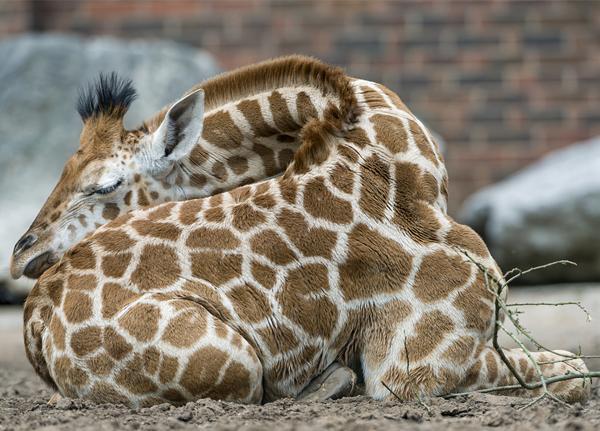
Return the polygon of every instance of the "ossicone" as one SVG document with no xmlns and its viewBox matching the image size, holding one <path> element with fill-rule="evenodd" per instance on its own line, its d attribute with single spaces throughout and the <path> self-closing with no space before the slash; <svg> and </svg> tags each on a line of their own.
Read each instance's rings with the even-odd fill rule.
<svg viewBox="0 0 600 431">
<path fill-rule="evenodd" d="M 79 91 L 77 106 L 77 110 L 83 121 L 97 116 L 104 115 L 117 118 L 122 118 L 137 95 L 136 91 L 131 80 L 122 78 L 114 71 L 108 74 L 100 73 L 98 79 Z"/>
</svg>

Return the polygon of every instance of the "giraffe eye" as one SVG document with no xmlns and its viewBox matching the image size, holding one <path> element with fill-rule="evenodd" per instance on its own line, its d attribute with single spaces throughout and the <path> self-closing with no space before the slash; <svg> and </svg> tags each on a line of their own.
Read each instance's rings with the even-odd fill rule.
<svg viewBox="0 0 600 431">
<path fill-rule="evenodd" d="M 109 186 L 102 188 L 97 189 L 92 193 L 96 194 L 100 194 L 103 195 L 108 194 L 114 191 L 122 184 L 123 180 L 121 179 L 115 183 Z"/>
</svg>

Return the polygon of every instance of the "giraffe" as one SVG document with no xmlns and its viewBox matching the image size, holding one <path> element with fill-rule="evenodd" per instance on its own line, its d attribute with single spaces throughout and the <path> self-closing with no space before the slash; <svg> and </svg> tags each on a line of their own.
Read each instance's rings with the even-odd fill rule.
<svg viewBox="0 0 600 431">
<path fill-rule="evenodd" d="M 327 106 L 348 106 L 343 102 L 352 94 L 344 94 L 338 83 L 346 78 L 341 70 L 307 57 L 289 56 L 238 69 L 206 81 L 192 88 L 180 99 L 153 116 L 135 130 L 125 130 L 122 119 L 136 96 L 132 83 L 115 75 L 101 75 L 98 81 L 81 94 L 77 108 L 83 122 L 79 149 L 67 162 L 57 184 L 28 230 L 15 245 L 11 263 L 11 274 L 15 279 L 23 275 L 36 279 L 61 257 L 66 250 L 107 222 L 129 211 L 170 201 L 179 201 L 208 196 L 283 173 L 298 147 L 297 136 L 303 126 L 312 119 L 323 119 Z M 341 116 L 352 116 L 353 112 L 340 112 Z M 446 176 L 442 166 L 438 176 Z"/>
<path fill-rule="evenodd" d="M 40 278 L 25 304 L 24 333 L 27 356 L 38 374 L 63 395 L 140 407 L 165 402 L 178 404 L 204 397 L 255 404 L 298 394 L 335 361 L 355 369 L 363 377 L 366 395 L 378 399 L 411 399 L 515 383 L 514 378 L 495 350 L 486 345 L 495 323 L 494 297 L 476 263 L 500 279 L 501 273 L 479 236 L 447 215 L 443 202 L 443 179 L 435 175 L 441 163 L 427 134 L 389 91 L 366 82 L 348 78 L 337 83 L 348 90 L 346 112 L 356 112 L 356 118 L 341 116 L 342 108 L 331 105 L 323 119 L 311 119 L 297 137 L 300 145 L 284 174 L 208 197 L 136 210 L 114 219 L 72 248 Z M 546 378 L 587 368 L 580 358 L 558 363 L 556 353 L 533 353 Z M 548 385 L 553 394 L 569 402 L 587 400 L 591 385 L 571 380 Z M 527 381 L 536 381 L 534 368 L 523 351 L 515 348 L 505 353 Z"/>
</svg>

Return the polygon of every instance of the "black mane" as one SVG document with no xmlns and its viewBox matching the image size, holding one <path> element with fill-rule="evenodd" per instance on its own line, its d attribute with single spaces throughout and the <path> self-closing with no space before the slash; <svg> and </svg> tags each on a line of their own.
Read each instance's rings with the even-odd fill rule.
<svg viewBox="0 0 600 431">
<path fill-rule="evenodd" d="M 80 90 L 76 108 L 79 114 L 84 121 L 91 117 L 103 114 L 110 116 L 122 117 L 137 96 L 136 92 L 130 79 L 124 79 L 119 77 L 115 71 L 108 74 L 100 73 L 99 77 L 94 83 L 90 83 L 85 89 Z"/>
</svg>

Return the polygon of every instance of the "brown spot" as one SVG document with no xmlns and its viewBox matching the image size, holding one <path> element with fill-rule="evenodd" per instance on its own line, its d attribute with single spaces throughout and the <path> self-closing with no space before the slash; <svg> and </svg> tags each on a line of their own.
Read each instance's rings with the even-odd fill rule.
<svg viewBox="0 0 600 431">
<path fill-rule="evenodd" d="M 191 175 L 190 179 L 190 183 L 193 187 L 200 188 L 204 186 L 207 182 L 207 180 L 206 176 L 202 174 L 195 173 Z"/>
<path fill-rule="evenodd" d="M 87 396 L 90 400 L 96 403 L 108 403 L 117 404 L 130 405 L 130 402 L 128 398 L 120 392 L 112 385 L 102 382 L 98 382 L 100 383 L 95 383 L 90 392 Z"/>
<path fill-rule="evenodd" d="M 380 84 L 377 84 L 377 87 L 385 94 L 390 98 L 395 107 L 406 112 L 411 113 L 411 112 L 401 100 L 399 96 L 397 94 L 390 90 L 386 87 Z"/>
<path fill-rule="evenodd" d="M 142 371 L 142 358 L 137 354 L 117 375 L 115 379 L 116 383 L 135 394 L 145 394 L 154 392 L 158 389 L 155 383 L 149 378 L 144 375 Z"/>
<path fill-rule="evenodd" d="M 217 207 L 218 208 L 211 208 L 207 209 L 204 213 L 204 217 L 206 221 L 216 223 L 220 223 L 224 221 L 225 219 L 225 215 L 222 209 Z"/>
<path fill-rule="evenodd" d="M 400 226 L 415 241 L 420 243 L 439 242 L 437 233 L 441 226 L 435 215 L 435 213 L 431 206 L 422 200 L 423 196 L 423 188 L 420 181 L 420 168 L 412 163 L 396 163 L 396 183 L 395 214 L 393 222 Z"/>
<path fill-rule="evenodd" d="M 196 306 L 195 310 L 190 309 L 183 312 L 170 320 L 163 334 L 162 339 L 175 347 L 184 348 L 189 347 L 200 339 L 206 331 L 206 318 L 202 312 L 200 312 L 200 307 Z"/>
<path fill-rule="evenodd" d="M 130 189 L 125 195 L 124 198 L 124 202 L 126 206 L 130 206 L 131 202 L 132 192 Z"/>
<path fill-rule="evenodd" d="M 158 323 L 161 315 L 160 311 L 155 305 L 141 303 L 135 305 L 127 311 L 124 315 L 119 318 L 119 323 L 123 329 L 140 341 L 145 341 L 147 342 L 153 339 L 158 329 Z"/>
<path fill-rule="evenodd" d="M 230 156 L 227 161 L 227 164 L 236 175 L 241 175 L 245 173 L 248 169 L 248 160 L 244 157 L 237 155 Z"/>
<path fill-rule="evenodd" d="M 348 239 L 348 254 L 346 262 L 340 268 L 340 285 L 347 300 L 372 297 L 379 294 L 398 292 L 402 289 L 412 266 L 412 257 L 398 243 L 381 235 L 363 224 L 359 224 L 351 232 Z"/>
<path fill-rule="evenodd" d="M 289 238 L 300 251 L 306 256 L 322 256 L 329 259 L 337 241 L 337 233 L 324 228 L 314 228 L 310 229 L 302 214 L 283 208 L 277 220 L 280 226 L 284 228 L 285 232 Z"/>
<path fill-rule="evenodd" d="M 407 140 L 407 134 L 403 122 L 398 118 L 390 115 L 376 114 L 369 119 L 372 123 L 376 134 L 376 141 L 384 145 L 394 154 L 406 151 L 408 149 Z"/>
<path fill-rule="evenodd" d="M 193 164 L 197 166 L 201 166 L 209 157 L 209 153 L 203 148 L 199 145 L 196 145 L 191 152 L 190 156 L 190 160 Z"/>
<path fill-rule="evenodd" d="M 132 225 L 140 235 L 144 235 L 167 240 L 174 241 L 179 237 L 181 231 L 178 227 L 170 223 L 159 222 L 155 222 L 148 220 L 137 220 L 132 222 Z"/>
<path fill-rule="evenodd" d="M 101 267 L 103 272 L 105 276 L 118 278 L 123 276 L 128 267 L 132 257 L 132 253 L 124 253 L 117 255 L 109 255 L 103 256 L 102 261 Z"/>
<path fill-rule="evenodd" d="M 409 119 L 409 126 L 415 142 L 419 150 L 423 156 L 431 162 L 434 166 L 438 166 L 439 162 L 429 142 L 425 133 L 417 123 Z"/>
<path fill-rule="evenodd" d="M 271 308 L 268 300 L 260 290 L 256 289 L 246 283 L 245 285 L 236 286 L 227 292 L 227 295 L 231 301 L 234 308 L 239 317 L 244 321 L 248 323 L 257 323 L 268 317 L 271 313 Z"/>
<path fill-rule="evenodd" d="M 60 317 L 56 314 L 54 314 L 51 319 L 49 327 L 53 342 L 55 347 L 60 350 L 65 350 L 65 328 L 61 321 Z"/>
<path fill-rule="evenodd" d="M 119 207 L 114 203 L 106 203 L 104 207 L 102 214 L 103 218 L 107 220 L 112 220 L 116 218 L 119 215 L 120 211 Z"/>
<path fill-rule="evenodd" d="M 82 275 L 70 274 L 68 281 L 68 288 L 71 290 L 93 290 L 96 286 L 96 277 L 92 275 Z"/>
<path fill-rule="evenodd" d="M 53 305 L 58 308 L 62 300 L 63 291 L 64 287 L 63 281 L 59 279 L 56 279 L 48 282 L 47 287 L 48 295 L 52 301 Z"/>
<path fill-rule="evenodd" d="M 112 370 L 114 366 L 114 362 L 106 353 L 101 353 L 87 360 L 87 365 L 92 373 L 96 375 L 104 376 L 109 374 Z"/>
<path fill-rule="evenodd" d="M 352 172 L 349 167 L 341 163 L 336 164 L 331 173 L 330 180 L 333 185 L 340 190 L 348 194 L 352 193 L 354 182 L 354 176 Z"/>
<path fill-rule="evenodd" d="M 296 139 L 294 136 L 285 134 L 281 134 L 277 135 L 277 140 L 278 142 L 287 143 L 291 143 L 296 141 Z"/>
<path fill-rule="evenodd" d="M 71 337 L 70 345 L 75 354 L 79 356 L 85 356 L 93 352 L 94 352 L 102 346 L 102 333 L 101 328 L 93 326 L 89 326 L 81 329 L 74 333 Z"/>
<path fill-rule="evenodd" d="M 296 102 L 296 107 L 301 124 L 306 124 L 309 120 L 314 118 L 318 118 L 318 113 L 308 94 L 303 91 L 297 95 Z"/>
<path fill-rule="evenodd" d="M 77 323 L 85 321 L 92 317 L 92 302 L 89 296 L 79 291 L 68 291 L 65 297 L 63 309 L 66 318 L 69 323 Z"/>
<path fill-rule="evenodd" d="M 171 215 L 171 209 L 175 206 L 175 202 L 171 202 L 159 205 L 148 214 L 147 218 L 152 221 L 158 221 L 163 220 L 167 218 Z"/>
<path fill-rule="evenodd" d="M 116 283 L 105 283 L 102 289 L 101 297 L 102 299 L 102 315 L 105 319 L 109 319 L 122 310 L 126 305 L 130 303 L 138 297 L 138 295 Z"/>
<path fill-rule="evenodd" d="M 267 177 L 273 176 L 281 172 L 279 168 L 278 168 L 275 160 L 275 156 L 274 151 L 270 148 L 264 145 L 255 142 L 252 147 L 252 151 L 260 156 L 262 160 L 265 173 Z"/>
<path fill-rule="evenodd" d="M 160 366 L 159 375 L 160 382 L 164 384 L 173 380 L 177 372 L 178 368 L 178 362 L 177 358 L 166 355 L 164 355 Z"/>
<path fill-rule="evenodd" d="M 113 253 L 121 253 L 127 251 L 134 246 L 135 242 L 124 232 L 119 230 L 103 230 L 102 232 L 95 234 L 93 238 L 107 251 Z"/>
<path fill-rule="evenodd" d="M 242 113 L 252 129 L 254 135 L 258 137 L 264 137 L 271 136 L 277 133 L 277 130 L 267 124 L 262 114 L 259 102 L 256 100 L 244 100 L 237 104 L 238 110 Z"/>
<path fill-rule="evenodd" d="M 369 108 L 373 109 L 390 108 L 389 104 L 385 100 L 381 94 L 375 90 L 371 88 L 366 86 L 362 86 L 361 91 L 365 101 L 369 107 Z"/>
<path fill-rule="evenodd" d="M 359 159 L 359 155 L 357 151 L 349 146 L 345 145 L 339 145 L 337 149 L 337 151 L 342 158 L 352 163 L 357 163 Z"/>
<path fill-rule="evenodd" d="M 278 152 L 278 160 L 279 166 L 282 171 L 288 166 L 293 159 L 294 157 L 294 151 L 286 148 Z"/>
<path fill-rule="evenodd" d="M 421 265 L 415 279 L 413 290 L 418 299 L 425 302 L 431 302 L 440 300 L 446 297 L 452 292 L 464 286 L 471 274 L 471 267 L 461 256 L 455 255 L 448 255 L 442 251 L 436 251 L 423 258 Z"/>
<path fill-rule="evenodd" d="M 202 135 L 203 139 L 216 146 L 228 150 L 233 150 L 239 146 L 243 138 L 241 131 L 234 122 L 228 112 L 224 111 L 219 111 L 204 118 Z"/>
<path fill-rule="evenodd" d="M 481 361 L 477 360 L 469 369 L 465 378 L 461 386 L 465 387 L 463 388 L 468 388 L 477 382 L 479 378 L 479 374 L 481 369 Z"/>
<path fill-rule="evenodd" d="M 162 397 L 168 401 L 176 405 L 181 404 L 186 401 L 185 397 L 182 393 L 175 389 L 171 388 L 171 389 L 166 390 L 162 393 Z"/>
<path fill-rule="evenodd" d="M 194 277 L 204 280 L 217 286 L 233 278 L 240 276 L 241 272 L 242 256 L 237 254 L 224 254 L 216 252 L 203 252 L 192 254 L 191 258 L 192 262 L 192 273 Z"/>
<path fill-rule="evenodd" d="M 240 204 L 233 206 L 231 211 L 232 215 L 232 226 L 241 231 L 246 231 L 263 223 L 267 220 L 266 219 L 263 213 L 254 209 L 250 205 L 246 204 Z"/>
<path fill-rule="evenodd" d="M 250 394 L 250 373 L 244 365 L 236 361 L 232 361 L 227 367 L 225 371 L 221 382 L 210 389 L 206 396 L 218 400 L 224 399 L 243 400 Z"/>
<path fill-rule="evenodd" d="M 266 257 L 278 265 L 285 265 L 293 261 L 296 257 L 294 253 L 279 236 L 274 230 L 267 230 L 256 234 L 252 237 L 251 242 L 252 250 L 256 253 Z"/>
<path fill-rule="evenodd" d="M 276 279 L 276 272 L 271 268 L 256 261 L 252 261 L 251 267 L 252 275 L 256 281 L 264 287 L 268 289 L 272 288 L 275 283 Z"/>
<path fill-rule="evenodd" d="M 354 144 L 361 149 L 371 144 L 370 140 L 365 130 L 359 127 L 357 127 L 345 133 L 344 138 L 345 140 Z"/>
<path fill-rule="evenodd" d="M 89 243 L 90 242 L 83 242 L 78 244 L 72 249 L 67 254 L 70 263 L 72 267 L 83 270 L 88 269 L 95 269 L 96 262 L 95 255 Z"/>
<path fill-rule="evenodd" d="M 493 352 L 492 351 L 488 351 L 485 358 L 486 358 L 486 362 L 488 378 L 488 382 L 491 383 L 495 382 L 495 381 L 498 376 L 498 366 Z"/>
<path fill-rule="evenodd" d="M 150 203 L 143 189 L 139 189 L 137 192 L 138 199 L 137 200 L 138 206 L 143 207 L 148 206 Z"/>
<path fill-rule="evenodd" d="M 466 363 L 472 352 L 475 344 L 473 337 L 469 336 L 461 336 L 460 338 L 452 343 L 443 354 L 441 358 L 447 359 L 454 363 L 454 364 L 459 365 Z"/>
<path fill-rule="evenodd" d="M 183 202 L 179 207 L 179 219 L 182 223 L 186 225 L 190 225 L 196 222 L 198 213 L 202 210 L 204 200 L 196 199 Z"/>
<path fill-rule="evenodd" d="M 476 278 L 472 284 L 468 288 L 461 291 L 454 300 L 453 305 L 463 312 L 466 321 L 466 325 L 468 329 L 474 330 L 482 333 L 486 331 L 491 323 L 493 311 L 491 307 L 483 300 L 493 301 L 493 293 L 487 290 L 484 277 L 482 273 L 478 271 Z"/>
<path fill-rule="evenodd" d="M 375 154 L 362 163 L 360 167 L 361 194 L 359 202 L 360 208 L 368 215 L 377 220 L 383 220 L 386 208 L 388 207 L 388 196 L 390 188 L 390 179 L 389 165 L 383 161 Z"/>
<path fill-rule="evenodd" d="M 457 247 L 470 253 L 473 253 L 480 256 L 488 256 L 489 254 L 486 246 L 479 236 L 469 227 L 452 221 L 450 230 L 446 236 L 446 242 L 450 245 Z"/>
<path fill-rule="evenodd" d="M 140 290 L 144 291 L 155 290 L 167 287 L 173 283 L 179 278 L 180 272 L 180 268 L 177 254 L 173 248 L 159 244 L 153 245 L 147 243 L 142 251 L 137 268 L 133 272 L 131 276 L 131 281 L 137 285 Z"/>
<path fill-rule="evenodd" d="M 235 235 L 230 231 L 226 229 L 216 228 L 209 228 L 201 227 L 191 232 L 186 242 L 186 245 L 191 248 L 211 248 L 219 250 L 228 249 L 233 249 L 239 246 L 239 241 Z"/>
<path fill-rule="evenodd" d="M 215 384 L 222 366 L 227 360 L 228 354 L 214 347 L 203 347 L 195 352 L 191 355 L 181 378 L 180 384 L 192 394 L 196 397 L 202 396 L 212 388 Z"/>
<path fill-rule="evenodd" d="M 118 361 L 122 359 L 132 350 L 132 346 L 128 343 L 124 337 L 119 334 L 116 330 L 110 327 L 106 327 L 104 333 L 104 337 L 103 341 L 104 347 L 107 353 L 114 359 Z"/>
<path fill-rule="evenodd" d="M 216 161 L 213 165 L 211 171 L 212 175 L 218 180 L 222 182 L 227 181 L 228 175 L 226 168 L 224 164 L 218 161 Z"/>
<path fill-rule="evenodd" d="M 294 120 L 290 112 L 286 101 L 279 91 L 273 91 L 268 98 L 272 114 L 273 119 L 277 127 L 280 132 L 291 132 L 299 129 L 300 127 Z"/>
<path fill-rule="evenodd" d="M 283 178 L 279 180 L 279 186 L 281 195 L 284 200 L 288 203 L 292 205 L 296 203 L 297 190 L 297 186 L 295 181 L 291 178 Z"/>
<path fill-rule="evenodd" d="M 333 195 L 325 186 L 323 177 L 319 177 L 312 180 L 306 185 L 304 195 L 304 205 L 308 213 L 315 217 L 322 218 L 337 223 L 344 224 L 351 223 L 353 219 L 352 207 L 350 202 L 340 199 Z"/>
<path fill-rule="evenodd" d="M 257 329 L 257 331 L 269 349 L 270 353 L 273 355 L 283 354 L 297 347 L 299 342 L 297 337 L 291 329 L 276 322 L 275 324 L 269 325 L 261 329 Z"/>
<path fill-rule="evenodd" d="M 408 353 L 409 361 L 413 363 L 425 357 L 430 353 L 446 338 L 446 334 L 452 331 L 454 327 L 452 320 L 442 312 L 438 310 L 434 310 L 423 315 L 416 324 L 414 330 L 414 335 L 407 337 L 406 342 L 406 350 Z"/>
<path fill-rule="evenodd" d="M 253 200 L 256 205 L 262 208 L 268 209 L 273 208 L 276 204 L 276 202 L 272 195 L 271 195 L 267 193 L 263 193 L 256 196 L 255 196 Z"/>
<path fill-rule="evenodd" d="M 150 194 L 151 199 L 154 201 L 156 201 L 159 197 L 160 196 L 158 192 L 154 191 L 151 191 Z"/>
<path fill-rule="evenodd" d="M 280 303 L 284 314 L 290 319 L 300 326 L 311 336 L 319 336 L 326 337 L 330 336 L 338 318 L 337 306 L 325 296 L 318 295 L 328 291 L 329 287 L 328 272 L 326 266 L 319 264 L 307 264 L 302 267 L 290 271 L 281 291 L 277 294 L 277 299 Z"/>
</svg>

